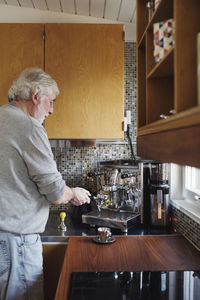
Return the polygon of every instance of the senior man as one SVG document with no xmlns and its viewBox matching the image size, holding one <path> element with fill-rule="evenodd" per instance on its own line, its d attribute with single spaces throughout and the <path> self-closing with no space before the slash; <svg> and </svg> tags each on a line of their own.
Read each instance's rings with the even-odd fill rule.
<svg viewBox="0 0 200 300">
<path fill-rule="evenodd" d="M 44 120 L 48 115 L 53 113 L 53 106 L 59 91 L 56 82 L 46 73 L 40 69 L 34 68 L 26 70 L 14 81 L 8 93 L 8 97 L 9 103 L 0 107 L 0 300 L 19 300 L 23 299 L 32 300 L 39 300 L 43 299 L 43 270 L 42 247 L 39 233 L 43 233 L 48 218 L 49 210 L 49 203 L 60 204 L 64 204 L 70 202 L 75 205 L 80 205 L 90 202 L 90 194 L 87 190 L 78 187 L 74 188 L 69 188 L 65 183 L 57 169 L 53 156 L 46 132 L 42 124 Z"/>
</svg>

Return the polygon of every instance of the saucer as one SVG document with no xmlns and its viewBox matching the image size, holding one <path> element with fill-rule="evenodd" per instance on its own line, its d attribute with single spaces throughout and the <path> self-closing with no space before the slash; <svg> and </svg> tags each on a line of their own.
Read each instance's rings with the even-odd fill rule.
<svg viewBox="0 0 200 300">
<path fill-rule="evenodd" d="M 116 239 L 112 236 L 108 237 L 106 241 L 104 242 L 101 241 L 99 236 L 95 236 L 93 239 L 93 241 L 97 243 L 104 244 L 113 243 L 115 240 Z"/>
</svg>

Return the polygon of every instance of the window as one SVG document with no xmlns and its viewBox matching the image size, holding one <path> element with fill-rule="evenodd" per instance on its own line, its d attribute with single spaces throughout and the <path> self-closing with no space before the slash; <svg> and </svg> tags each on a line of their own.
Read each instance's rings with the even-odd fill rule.
<svg viewBox="0 0 200 300">
<path fill-rule="evenodd" d="M 170 172 L 171 174 L 170 185 L 171 195 L 171 199 L 184 199 L 199 200 L 200 198 L 200 169 L 194 167 L 188 166 L 182 166 L 174 164 L 171 164 Z"/>
<path fill-rule="evenodd" d="M 184 168 L 183 177 L 183 195 L 190 198 L 197 199 L 197 200 L 200 199 L 200 169 L 193 167 L 189 166 L 185 166 Z"/>
<path fill-rule="evenodd" d="M 171 164 L 170 173 L 170 197 L 172 205 L 176 207 L 198 223 L 200 222 L 200 169 L 195 168 L 190 166 L 183 166 L 175 164 Z"/>
</svg>

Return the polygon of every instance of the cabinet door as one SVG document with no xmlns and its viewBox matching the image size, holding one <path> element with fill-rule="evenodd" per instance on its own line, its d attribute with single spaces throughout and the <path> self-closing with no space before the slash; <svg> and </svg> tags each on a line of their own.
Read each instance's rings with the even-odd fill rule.
<svg viewBox="0 0 200 300">
<path fill-rule="evenodd" d="M 104 138 L 123 138 L 122 124 L 124 113 L 123 101 L 124 95 L 124 44 L 122 36 L 123 30 L 123 25 L 93 24 L 46 24 L 45 51 L 45 69 L 57 82 L 60 90 L 60 94 L 57 99 L 53 115 L 48 118 L 45 125 L 49 138 L 89 139 Z"/>
<path fill-rule="evenodd" d="M 67 245 L 63 244 L 43 244 L 43 262 L 44 282 L 44 299 L 47 300 L 52 300 L 54 299 L 57 286 L 64 258 L 67 247 Z"/>
<path fill-rule="evenodd" d="M 8 91 L 11 85 L 13 80 L 17 78 L 20 73 L 26 68 L 31 67 L 36 67 L 43 68 L 44 64 L 44 42 L 43 38 L 44 26 L 43 24 L 0 24 L 0 41 L 1 39 L 0 48 L 0 105 L 8 103 Z"/>
</svg>

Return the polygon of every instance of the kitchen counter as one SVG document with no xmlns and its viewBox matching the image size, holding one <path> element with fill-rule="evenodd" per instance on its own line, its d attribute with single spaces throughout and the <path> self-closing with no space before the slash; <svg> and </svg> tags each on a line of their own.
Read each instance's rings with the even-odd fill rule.
<svg viewBox="0 0 200 300">
<path fill-rule="evenodd" d="M 200 252 L 193 247 L 185 238 L 181 236 L 165 235 L 159 236 L 117 236 L 115 242 L 111 244 L 95 244 L 92 237 L 70 237 L 67 251 L 65 255 L 63 266 L 57 289 L 55 300 L 67 299 L 69 283 L 71 272 L 107 272 L 130 271 L 149 271 L 172 270 L 200 270 Z"/>
<path fill-rule="evenodd" d="M 94 236 L 98 234 L 96 229 L 100 226 L 92 227 L 88 224 L 83 224 L 79 218 L 77 221 L 67 214 L 66 220 L 65 222 L 68 229 L 64 232 L 59 230 L 58 227 L 60 223 L 59 212 L 57 211 L 55 212 L 51 212 L 49 216 L 47 224 L 45 230 L 41 235 L 42 242 L 49 243 L 53 241 L 56 242 L 67 243 L 69 237 Z M 129 228 L 128 227 L 128 232 L 125 233 L 118 229 L 111 228 L 112 235 L 117 236 L 143 235 L 153 235 L 168 234 L 173 232 L 169 229 L 161 228 L 145 228 L 140 224 L 136 224 Z"/>
</svg>

